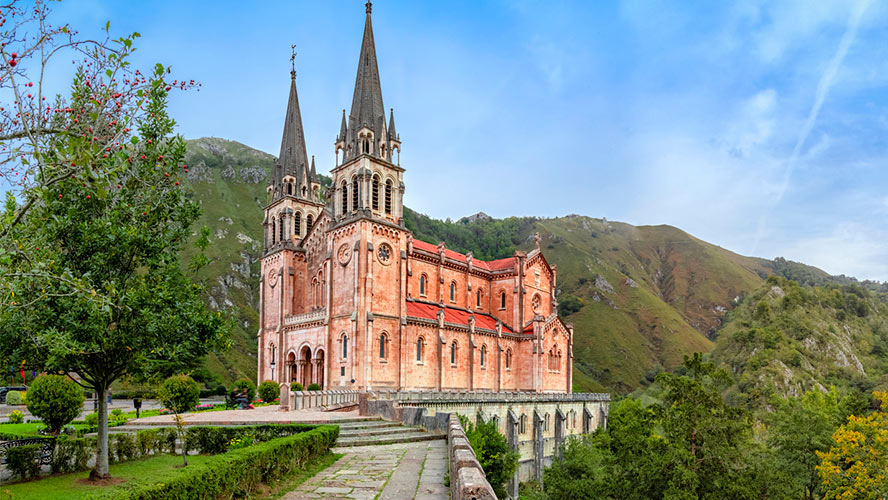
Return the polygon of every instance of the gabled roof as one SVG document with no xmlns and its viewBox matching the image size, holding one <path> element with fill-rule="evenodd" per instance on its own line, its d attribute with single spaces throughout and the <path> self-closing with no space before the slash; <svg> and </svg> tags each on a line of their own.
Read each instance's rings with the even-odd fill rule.
<svg viewBox="0 0 888 500">
<path fill-rule="evenodd" d="M 488 271 L 498 271 L 510 269 L 514 266 L 515 261 L 515 257 L 507 257 L 507 258 L 490 261 L 483 261 L 472 258 L 472 266 Z M 437 254 L 439 250 L 437 246 L 414 238 L 413 243 L 414 248 L 428 252 Z M 461 263 L 468 263 L 467 255 L 445 248 L 444 251 L 445 257 L 455 260 Z"/>
</svg>

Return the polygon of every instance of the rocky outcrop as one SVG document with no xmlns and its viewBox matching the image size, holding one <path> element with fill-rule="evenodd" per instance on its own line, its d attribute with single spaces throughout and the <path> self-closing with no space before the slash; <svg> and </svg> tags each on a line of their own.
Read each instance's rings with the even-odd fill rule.
<svg viewBox="0 0 888 500">
<path fill-rule="evenodd" d="M 260 167 L 245 167 L 240 169 L 240 177 L 244 182 L 252 184 L 257 184 L 264 183 L 266 179 L 266 174 L 264 169 Z"/>
</svg>

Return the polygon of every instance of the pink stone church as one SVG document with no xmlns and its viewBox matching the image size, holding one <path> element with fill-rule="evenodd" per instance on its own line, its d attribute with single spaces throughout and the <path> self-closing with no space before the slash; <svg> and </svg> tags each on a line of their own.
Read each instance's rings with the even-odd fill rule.
<svg viewBox="0 0 888 500">
<path fill-rule="evenodd" d="M 299 383 L 306 387 L 313 383 L 325 389 L 356 389 L 510 391 L 571 393 L 573 329 L 558 316 L 555 305 L 556 267 L 548 262 L 539 248 L 503 259 L 486 262 L 448 249 L 445 243 L 433 244 L 415 239 L 403 222 L 404 169 L 400 164 L 401 143 L 391 110 L 386 120 L 368 2 L 352 103 L 335 140 L 336 164 L 331 171 L 332 185 L 324 194 L 313 161 L 307 158 L 294 71 L 292 75 L 280 154 L 273 171 L 265 214 L 265 250 L 261 264 L 258 380 Z"/>
</svg>

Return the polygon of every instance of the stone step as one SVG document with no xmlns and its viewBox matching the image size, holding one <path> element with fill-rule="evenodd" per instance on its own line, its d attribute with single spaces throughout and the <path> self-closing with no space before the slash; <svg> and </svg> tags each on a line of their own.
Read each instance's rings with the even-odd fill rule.
<svg viewBox="0 0 888 500">
<path fill-rule="evenodd" d="M 340 428 L 339 438 L 351 438 L 371 436 L 386 436 L 409 433 L 424 432 L 424 430 L 420 427 L 396 426 L 391 427 L 371 428 L 348 429 L 344 430 Z"/>
<path fill-rule="evenodd" d="M 403 425 L 398 422 L 380 420 L 378 421 L 372 421 L 348 423 L 339 424 L 340 432 L 361 429 L 374 429 L 394 427 L 400 427 Z"/>
<path fill-rule="evenodd" d="M 401 433 L 389 436 L 373 436 L 350 438 L 339 438 L 335 447 L 347 447 L 370 446 L 391 444 L 426 441 L 446 439 L 446 435 L 426 432 L 411 432 L 409 433 Z"/>
</svg>

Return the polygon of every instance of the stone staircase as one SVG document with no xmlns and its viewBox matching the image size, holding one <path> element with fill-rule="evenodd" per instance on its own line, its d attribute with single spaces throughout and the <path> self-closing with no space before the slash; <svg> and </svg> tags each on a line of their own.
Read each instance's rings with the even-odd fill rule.
<svg viewBox="0 0 888 500">
<path fill-rule="evenodd" d="M 427 431 L 421 427 L 407 426 L 400 423 L 380 419 L 360 422 L 339 423 L 340 432 L 336 447 L 355 447 L 438 440 L 446 440 L 446 435 Z"/>
</svg>

